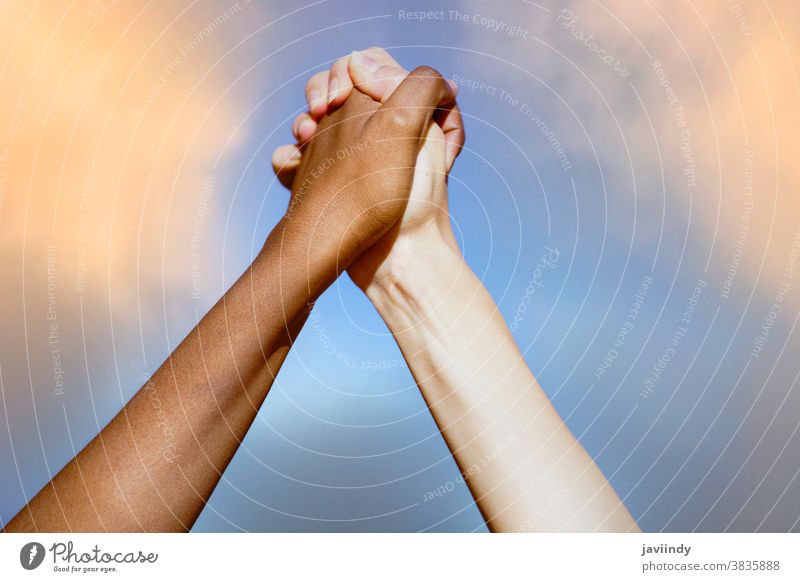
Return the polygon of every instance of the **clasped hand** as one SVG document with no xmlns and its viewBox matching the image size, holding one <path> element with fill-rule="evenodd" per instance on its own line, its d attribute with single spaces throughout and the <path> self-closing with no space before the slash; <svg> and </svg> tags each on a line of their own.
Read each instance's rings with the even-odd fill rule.
<svg viewBox="0 0 800 582">
<path fill-rule="evenodd" d="M 374 48 L 337 60 L 330 70 L 315 75 L 307 82 L 306 93 L 309 110 L 296 118 L 292 130 L 298 143 L 280 147 L 273 153 L 273 166 L 281 182 L 293 190 L 286 215 L 289 221 L 302 221 L 302 227 L 313 231 L 316 245 L 335 246 L 339 270 L 347 268 L 355 283 L 365 290 L 376 275 L 383 275 L 390 255 L 401 253 L 410 235 L 434 228 L 451 244 L 456 245 L 450 229 L 446 193 L 446 177 L 463 143 L 464 135 L 461 119 L 455 100 L 456 86 L 430 67 L 418 67 L 409 74 L 385 50 Z"/>
<path fill-rule="evenodd" d="M 297 143 L 277 148 L 272 163 L 280 181 L 292 190 L 288 209 L 252 264 L 127 404 L 4 528 L 8 531 L 185 531 L 191 528 L 250 427 L 313 304 L 345 268 L 379 311 L 407 360 L 409 368 L 491 531 L 636 531 L 637 525 L 598 467 L 569 430 L 534 377 L 491 296 L 461 256 L 452 231 L 447 206 L 447 176 L 465 138 L 455 98 L 456 87 L 428 66 L 406 72 L 382 49 L 370 49 L 336 61 L 331 70 L 314 75 L 305 87 L 309 110 L 296 119 L 292 129 Z M 162 426 L 170 426 L 175 454 L 162 455 Z"/>
</svg>

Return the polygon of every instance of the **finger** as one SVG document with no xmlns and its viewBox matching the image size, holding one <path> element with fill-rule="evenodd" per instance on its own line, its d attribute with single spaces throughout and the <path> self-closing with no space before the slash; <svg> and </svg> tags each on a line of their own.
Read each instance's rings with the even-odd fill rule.
<svg viewBox="0 0 800 582">
<path fill-rule="evenodd" d="M 292 133 L 299 144 L 304 144 L 314 135 L 317 125 L 316 123 L 309 114 L 304 112 L 297 116 L 294 121 L 292 127 Z"/>
<path fill-rule="evenodd" d="M 364 52 L 355 52 L 350 55 L 348 71 L 353 83 L 363 92 L 374 99 L 383 102 L 393 93 L 409 72 L 397 65 L 383 64 Z"/>
<path fill-rule="evenodd" d="M 335 62 L 330 71 L 327 93 L 328 97 L 327 100 L 329 108 L 335 108 L 341 105 L 348 97 L 353 86 L 348 70 L 349 55 L 339 59 Z"/>
<path fill-rule="evenodd" d="M 302 155 L 300 149 L 295 144 L 286 144 L 275 149 L 272 155 L 272 167 L 280 182 L 287 188 L 291 188 L 297 170 L 300 164 Z"/>
<path fill-rule="evenodd" d="M 380 47 L 374 46 L 359 52 L 366 54 L 378 62 L 382 65 L 388 65 L 400 68 L 402 68 L 399 62 L 398 62 L 384 49 Z"/>
<path fill-rule="evenodd" d="M 351 76 L 349 68 L 351 54 L 348 56 L 338 59 L 331 68 L 327 90 L 327 99 L 328 107 L 338 107 L 347 99 L 353 86 L 353 82 Z M 394 67 L 401 68 L 399 64 L 388 52 L 379 47 L 372 47 L 362 52 L 377 63 Z"/>
<path fill-rule="evenodd" d="M 406 70 L 399 66 L 382 64 L 378 61 L 372 60 L 370 54 L 356 53 L 351 56 L 350 67 L 350 73 L 354 83 L 362 92 L 375 99 L 384 102 L 388 99 L 408 74 Z M 465 136 L 462 119 L 458 106 L 453 102 L 435 113 L 434 119 L 441 127 L 445 136 L 446 168 L 449 172 L 464 143 Z M 457 92 L 457 86 L 454 82 L 447 80 L 453 95 Z M 445 100 L 451 100 L 452 96 L 448 94 Z"/>
<path fill-rule="evenodd" d="M 327 111 L 329 71 L 325 70 L 314 75 L 307 81 L 305 89 L 306 98 L 309 108 L 309 113 L 314 120 L 321 118 Z"/>
<path fill-rule="evenodd" d="M 399 65 L 385 51 L 375 59 L 368 51 L 354 52 L 350 55 L 349 72 L 354 84 L 363 92 L 374 99 L 384 101 L 390 96 L 408 74 L 408 71 Z M 453 80 L 446 80 L 450 87 L 453 94 L 457 94 L 458 86 Z M 383 50 L 381 49 L 368 49 L 372 50 Z"/>
<path fill-rule="evenodd" d="M 446 170 L 449 174 L 455 160 L 461 151 L 465 140 L 465 134 L 462 117 L 457 102 L 453 104 L 437 111 L 433 118 L 443 131 L 445 142 L 445 148 Z"/>
<path fill-rule="evenodd" d="M 415 69 L 402 81 L 394 92 L 386 99 L 381 107 L 367 122 L 367 131 L 377 137 L 391 136 L 398 137 L 419 138 L 431 120 L 438 106 L 453 104 L 455 97 L 455 90 L 436 70 L 426 66 L 422 66 Z"/>
</svg>

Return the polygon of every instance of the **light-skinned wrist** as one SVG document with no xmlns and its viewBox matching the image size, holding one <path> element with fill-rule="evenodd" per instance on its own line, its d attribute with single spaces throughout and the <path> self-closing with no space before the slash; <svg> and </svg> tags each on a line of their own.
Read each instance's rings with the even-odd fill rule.
<svg viewBox="0 0 800 582">
<path fill-rule="evenodd" d="M 466 267 L 463 261 L 463 257 L 453 237 L 432 224 L 430 228 L 419 229 L 410 234 L 401 234 L 395 242 L 391 253 L 369 284 L 363 290 L 379 310 L 402 304 L 415 304 L 419 305 L 442 300 L 442 292 L 446 293 L 454 278 Z"/>
</svg>

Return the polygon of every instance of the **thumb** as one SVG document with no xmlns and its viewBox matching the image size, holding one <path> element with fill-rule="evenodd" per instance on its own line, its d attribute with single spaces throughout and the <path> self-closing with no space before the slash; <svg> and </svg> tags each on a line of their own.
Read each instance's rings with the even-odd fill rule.
<svg viewBox="0 0 800 582">
<path fill-rule="evenodd" d="M 377 101 L 383 102 L 393 93 L 407 75 L 408 71 L 399 66 L 381 63 L 364 52 L 354 51 L 350 56 L 348 64 L 348 71 L 354 85 L 365 94 Z"/>
<path fill-rule="evenodd" d="M 426 66 L 418 67 L 405 77 L 388 96 L 383 99 L 383 105 L 372 116 L 367 123 L 367 130 L 383 136 L 419 138 L 427 128 L 437 110 L 441 107 L 454 103 L 455 93 L 453 86 L 444 79 L 438 71 Z"/>
</svg>

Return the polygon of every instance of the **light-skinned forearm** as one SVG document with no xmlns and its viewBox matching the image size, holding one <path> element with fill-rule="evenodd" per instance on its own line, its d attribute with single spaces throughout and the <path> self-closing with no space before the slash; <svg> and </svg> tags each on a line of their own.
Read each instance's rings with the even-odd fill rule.
<svg viewBox="0 0 800 582">
<path fill-rule="evenodd" d="M 392 262 L 365 290 L 393 333 L 433 415 L 491 531 L 636 531 L 636 524 L 598 467 L 566 427 L 529 369 L 491 296 L 466 264 L 452 238 L 438 228 L 430 228 L 398 242 L 403 257 Z"/>
</svg>

